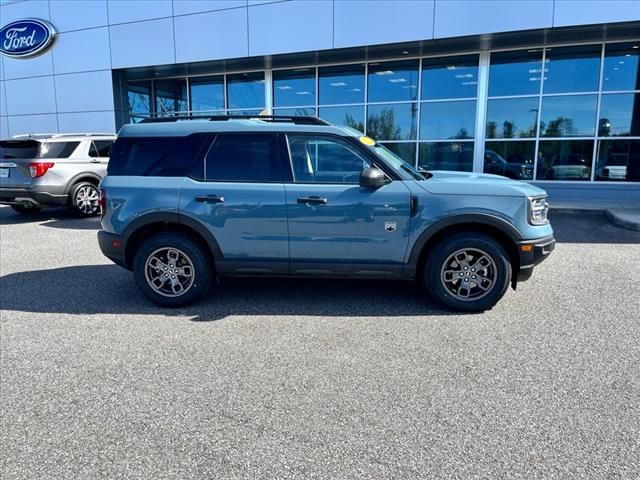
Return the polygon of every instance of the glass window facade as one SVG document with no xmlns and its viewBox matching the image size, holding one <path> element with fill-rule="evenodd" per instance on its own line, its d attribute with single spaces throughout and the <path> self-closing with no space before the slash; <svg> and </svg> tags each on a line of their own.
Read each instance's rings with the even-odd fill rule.
<svg viewBox="0 0 640 480">
<path fill-rule="evenodd" d="M 318 74 L 319 98 L 319 104 L 326 105 L 353 104 L 363 104 L 365 99 L 365 65 L 362 64 L 341 66 L 320 67 Z"/>
<path fill-rule="evenodd" d="M 225 109 L 225 99 L 224 76 L 219 76 L 195 78 L 190 80 L 190 93 L 191 111 L 206 113 L 224 113 Z"/>
<path fill-rule="evenodd" d="M 475 124 L 476 100 L 470 101 L 450 101 L 423 103 L 421 109 L 420 138 L 430 140 L 449 139 L 473 139 L 475 132 Z"/>
<path fill-rule="evenodd" d="M 368 102 L 410 101 L 418 99 L 418 72 L 419 64 L 418 60 L 408 60 L 410 61 L 392 62 L 370 63 L 369 67 L 367 83 L 368 87 Z"/>
<path fill-rule="evenodd" d="M 316 80 L 315 67 L 282 71 L 275 71 L 273 75 L 273 82 L 274 86 L 273 93 L 273 99 L 274 107 L 301 107 L 315 106 L 316 102 Z"/>
<path fill-rule="evenodd" d="M 478 56 L 474 55 L 465 57 L 454 57 L 435 59 L 423 59 L 422 73 L 421 98 L 425 100 L 465 98 L 475 98 L 477 94 L 478 76 Z"/>
<path fill-rule="evenodd" d="M 188 111 L 187 83 L 185 79 L 177 79 L 173 80 L 163 80 L 154 82 L 154 88 L 156 112 L 163 115 L 179 114 Z"/>
<path fill-rule="evenodd" d="M 603 81 L 603 91 L 640 90 L 640 40 L 635 42 L 606 44 L 605 49 Z"/>
<path fill-rule="evenodd" d="M 349 105 L 345 106 L 341 106 L 319 107 L 319 117 L 326 120 L 334 125 L 343 126 L 348 126 L 364 133 L 365 129 L 365 109 L 364 105 Z"/>
<path fill-rule="evenodd" d="M 569 96 L 549 96 L 543 98 L 540 126 L 540 135 L 547 137 L 562 137 L 585 136 L 593 136 L 595 131 L 595 127 L 597 99 L 597 95 L 571 95 Z"/>
<path fill-rule="evenodd" d="M 601 50 L 601 45 L 552 48 L 546 48 L 545 69 L 545 75 L 543 81 L 543 89 L 544 93 L 590 92 L 598 90 L 600 72 Z"/>
<path fill-rule="evenodd" d="M 129 82 L 127 94 L 129 112 L 143 116 L 148 115 L 152 112 L 152 104 L 151 100 L 152 96 L 151 81 L 142 81 L 140 82 Z"/>
<path fill-rule="evenodd" d="M 398 104 L 383 104 L 369 105 L 368 109 L 366 133 L 370 137 L 380 141 L 405 140 L 415 140 L 417 137 L 417 103 L 400 103 Z"/>
<path fill-rule="evenodd" d="M 594 142 L 591 140 L 545 140 L 540 142 L 537 163 L 537 168 L 536 179 L 541 180 L 581 180 L 588 181 L 591 177 L 591 170 Z"/>
<path fill-rule="evenodd" d="M 485 147 L 483 164 L 484 172 L 503 176 L 517 180 L 532 180 L 534 175 L 535 141 L 497 141 L 493 142 L 486 142 Z"/>
<path fill-rule="evenodd" d="M 127 93 L 131 123 L 149 116 L 192 114 L 260 114 L 268 111 L 275 115 L 316 115 L 336 125 L 351 127 L 379 141 L 409 163 L 423 168 L 487 172 L 521 180 L 639 182 L 638 152 L 640 139 L 640 40 L 579 45 L 538 47 L 516 50 L 313 66 L 168 79 L 137 80 L 129 82 Z"/>
<path fill-rule="evenodd" d="M 277 115 L 317 115 L 335 125 L 351 127 L 377 140 L 412 165 L 449 165 L 453 168 L 468 170 L 472 167 L 478 91 L 479 55 L 466 55 L 396 61 L 361 63 L 278 70 L 273 70 L 273 113 Z M 464 161 L 438 161 L 428 157 L 433 154 L 442 157 L 446 148 L 430 148 L 429 145 L 441 143 L 448 145 L 452 139 L 458 140 L 452 148 L 464 146 Z"/>
<path fill-rule="evenodd" d="M 473 159 L 474 153 L 473 142 L 429 142 L 427 143 L 421 143 L 419 149 L 419 166 L 427 170 L 443 170 L 464 171 L 469 172 L 473 170 Z"/>
<path fill-rule="evenodd" d="M 640 94 L 634 93 L 621 93 L 619 94 L 609 94 L 603 95 L 601 101 L 599 125 L 599 136 L 603 137 L 612 136 L 640 136 Z"/>
<path fill-rule="evenodd" d="M 529 50 L 509 52 L 499 52 L 491 54 L 491 62 L 489 72 L 489 97 L 493 97 L 523 95 L 535 95 L 539 94 L 542 75 L 542 61 L 543 49 L 529 49 Z"/>
<path fill-rule="evenodd" d="M 539 101 L 537 97 L 524 97 L 520 98 L 503 98 L 491 99 L 488 101 L 486 125 L 486 138 L 522 138 L 535 137 L 538 115 Z"/>
<path fill-rule="evenodd" d="M 255 73 L 246 73 L 227 75 L 227 102 L 229 110 L 259 110 L 265 108 L 265 85 L 264 72 L 257 72 Z"/>
<path fill-rule="evenodd" d="M 640 78 L 639 73 L 640 41 L 560 47 L 548 47 L 543 49 L 492 53 L 490 57 L 483 169 L 486 173 L 497 173 L 505 166 L 504 175 L 513 178 L 547 181 L 618 181 L 637 182 L 638 142 L 640 138 Z"/>
</svg>

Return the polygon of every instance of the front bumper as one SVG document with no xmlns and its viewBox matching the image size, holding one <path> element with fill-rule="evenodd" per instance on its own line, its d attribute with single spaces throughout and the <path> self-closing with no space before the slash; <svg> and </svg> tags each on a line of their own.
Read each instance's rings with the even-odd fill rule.
<svg viewBox="0 0 640 480">
<path fill-rule="evenodd" d="M 100 230 L 97 234 L 99 247 L 104 255 L 115 263 L 123 267 L 128 269 L 125 253 L 125 242 L 121 236 L 113 234 Z"/>
<path fill-rule="evenodd" d="M 524 281 L 529 279 L 533 272 L 533 268 L 540 263 L 545 260 L 554 249 L 556 241 L 553 236 L 538 239 L 523 241 L 518 243 L 519 261 L 520 267 L 517 276 L 517 281 Z"/>
</svg>

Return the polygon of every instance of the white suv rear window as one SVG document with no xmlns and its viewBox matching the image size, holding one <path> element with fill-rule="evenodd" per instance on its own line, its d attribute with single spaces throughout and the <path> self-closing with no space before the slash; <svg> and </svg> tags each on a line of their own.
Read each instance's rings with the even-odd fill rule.
<svg viewBox="0 0 640 480">
<path fill-rule="evenodd" d="M 42 143 L 38 154 L 38 158 L 67 158 L 73 153 L 80 143 L 81 142 L 45 142 Z"/>
</svg>

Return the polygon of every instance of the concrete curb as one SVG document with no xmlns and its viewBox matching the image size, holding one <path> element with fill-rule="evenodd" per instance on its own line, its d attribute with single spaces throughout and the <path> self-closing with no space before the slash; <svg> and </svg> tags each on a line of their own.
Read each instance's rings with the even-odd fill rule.
<svg viewBox="0 0 640 480">
<path fill-rule="evenodd" d="M 599 215 L 603 215 L 606 209 L 602 208 L 584 208 L 562 207 L 558 207 L 550 206 L 550 211 L 553 213 L 558 213 L 575 214 L 577 215 L 582 214 Z"/>
<path fill-rule="evenodd" d="M 613 210 L 607 209 L 604 214 L 607 219 L 618 226 L 627 229 L 636 231 L 640 231 L 640 213 L 636 212 L 631 212 L 623 210 Z"/>
</svg>

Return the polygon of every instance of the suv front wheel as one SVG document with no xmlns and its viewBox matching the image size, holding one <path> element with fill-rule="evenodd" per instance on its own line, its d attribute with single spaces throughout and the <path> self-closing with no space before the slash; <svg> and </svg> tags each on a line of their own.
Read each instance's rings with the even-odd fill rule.
<svg viewBox="0 0 640 480">
<path fill-rule="evenodd" d="M 206 256 L 202 249 L 189 236 L 179 233 L 162 233 L 154 236 L 144 242 L 136 252 L 133 264 L 133 271 L 136 283 L 138 287 L 146 297 L 154 303 L 166 307 L 181 307 L 186 306 L 194 302 L 208 290 L 211 279 L 210 265 Z"/>
<path fill-rule="evenodd" d="M 444 239 L 434 246 L 428 258 L 424 270 L 424 279 L 427 290 L 433 298 L 456 310 L 471 312 L 480 312 L 491 308 L 502 298 L 508 287 L 512 272 L 512 268 L 507 254 L 501 244 L 490 236 L 475 232 L 461 232 Z"/>
</svg>

